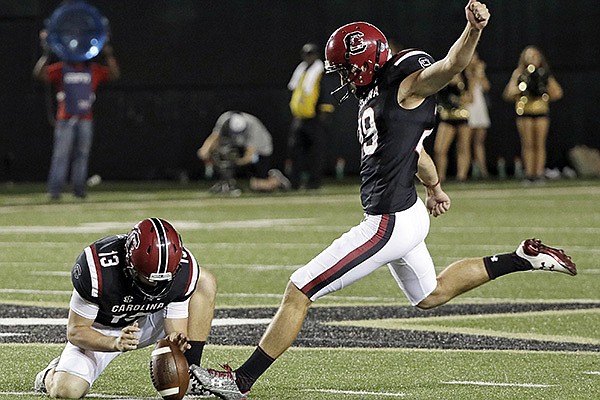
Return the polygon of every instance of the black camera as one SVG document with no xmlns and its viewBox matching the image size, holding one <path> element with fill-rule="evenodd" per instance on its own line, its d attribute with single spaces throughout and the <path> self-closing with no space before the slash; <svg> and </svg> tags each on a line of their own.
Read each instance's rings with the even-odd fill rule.
<svg viewBox="0 0 600 400">
<path fill-rule="evenodd" d="M 218 178 L 226 180 L 233 179 L 235 175 L 236 161 L 242 157 L 242 149 L 235 145 L 234 141 L 228 136 L 223 135 L 219 137 L 218 143 L 215 149 L 211 154 L 211 158 L 215 166 L 216 166 Z"/>
</svg>

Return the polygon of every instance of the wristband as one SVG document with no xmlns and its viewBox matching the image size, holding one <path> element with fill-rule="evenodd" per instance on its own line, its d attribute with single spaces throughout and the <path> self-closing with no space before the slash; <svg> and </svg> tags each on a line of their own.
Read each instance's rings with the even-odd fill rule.
<svg viewBox="0 0 600 400">
<path fill-rule="evenodd" d="M 439 185 L 441 182 L 440 183 L 440 179 L 439 176 L 437 182 L 432 185 L 428 185 L 423 182 L 423 185 L 428 189 L 432 189 Z"/>
</svg>

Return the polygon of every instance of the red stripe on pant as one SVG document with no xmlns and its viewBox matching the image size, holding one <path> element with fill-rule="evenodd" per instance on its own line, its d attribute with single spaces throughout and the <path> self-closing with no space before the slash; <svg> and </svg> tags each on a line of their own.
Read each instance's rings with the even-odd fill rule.
<svg viewBox="0 0 600 400">
<path fill-rule="evenodd" d="M 388 214 L 381 215 L 381 219 L 377 232 L 366 242 L 346 255 L 334 265 L 323 273 L 318 276 L 301 288 L 301 291 L 309 297 L 326 286 L 327 281 L 329 280 L 353 262 L 373 249 L 379 247 L 378 249 L 383 246 L 377 246 L 388 241 L 391 234 L 392 233 L 388 231 L 391 226 L 393 228 L 393 218 Z M 317 286 L 321 286 L 316 290 L 315 290 Z M 331 281 L 339 278 L 337 277 Z"/>
</svg>

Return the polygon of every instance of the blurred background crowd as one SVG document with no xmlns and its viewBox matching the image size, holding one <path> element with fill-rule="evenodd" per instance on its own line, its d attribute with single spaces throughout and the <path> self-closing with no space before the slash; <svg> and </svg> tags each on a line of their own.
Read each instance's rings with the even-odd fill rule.
<svg viewBox="0 0 600 400">
<path fill-rule="evenodd" d="M 307 56 L 323 60 L 323 46 L 334 28 L 356 19 L 374 23 L 383 30 L 395 50 L 417 47 L 439 59 L 462 29 L 465 0 L 404 0 L 400 1 L 292 0 L 129 0 L 123 1 L 89 0 L 107 18 L 107 49 L 93 58 L 109 68 L 112 58 L 119 72 L 98 87 L 94 101 L 94 134 L 86 176 L 98 176 L 111 180 L 182 180 L 215 179 L 197 153 L 222 114 L 233 109 L 257 117 L 267 129 L 273 142 L 268 167 L 260 178 L 274 177 L 267 170 L 277 169 L 277 187 L 290 188 L 280 170 L 290 177 L 292 189 L 320 187 L 320 175 L 341 177 L 358 174 L 359 149 L 356 137 L 356 102 L 354 98 L 339 106 L 329 95 L 325 78 L 321 81 L 322 98 L 316 105 L 316 127 L 300 119 L 290 103 L 299 85 L 296 71 Z M 599 2 L 591 0 L 573 2 L 557 0 L 506 0 L 487 4 L 494 18 L 480 42 L 477 61 L 458 79 L 453 93 L 440 101 L 440 124 L 435 139 L 424 143 L 445 171 L 441 176 L 456 180 L 517 178 L 532 184 L 544 179 L 573 178 L 579 173 L 594 175 L 594 150 L 600 148 L 600 120 L 597 115 L 600 104 Z M 41 34 L 53 12 L 65 2 L 50 0 L 3 0 L 0 9 L 2 89 L 0 97 L 0 181 L 26 182 L 47 181 L 53 154 L 53 133 L 57 102 L 36 65 L 45 53 Z M 320 131 L 316 156 L 295 149 L 306 127 Z M 292 161 L 317 156 L 320 172 L 311 171 L 308 162 L 302 183 Z M 452 106 L 454 100 L 459 120 L 448 121 L 442 105 Z M 547 108 L 531 109 L 534 97 L 546 102 Z M 60 59 L 51 52 L 46 66 Z M 524 55 L 526 49 L 538 52 L 532 56 Z M 487 115 L 481 118 L 482 104 Z"/>
</svg>

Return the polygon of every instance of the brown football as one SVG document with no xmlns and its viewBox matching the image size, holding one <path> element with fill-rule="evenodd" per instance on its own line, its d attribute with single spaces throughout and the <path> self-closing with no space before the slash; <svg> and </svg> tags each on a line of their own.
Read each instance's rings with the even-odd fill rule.
<svg viewBox="0 0 600 400">
<path fill-rule="evenodd" d="M 176 344 L 165 338 L 158 340 L 151 354 L 150 367 L 150 372 L 153 385 L 164 400 L 181 400 L 185 395 L 188 388 L 189 382 L 188 364 L 184 355 Z"/>
</svg>

